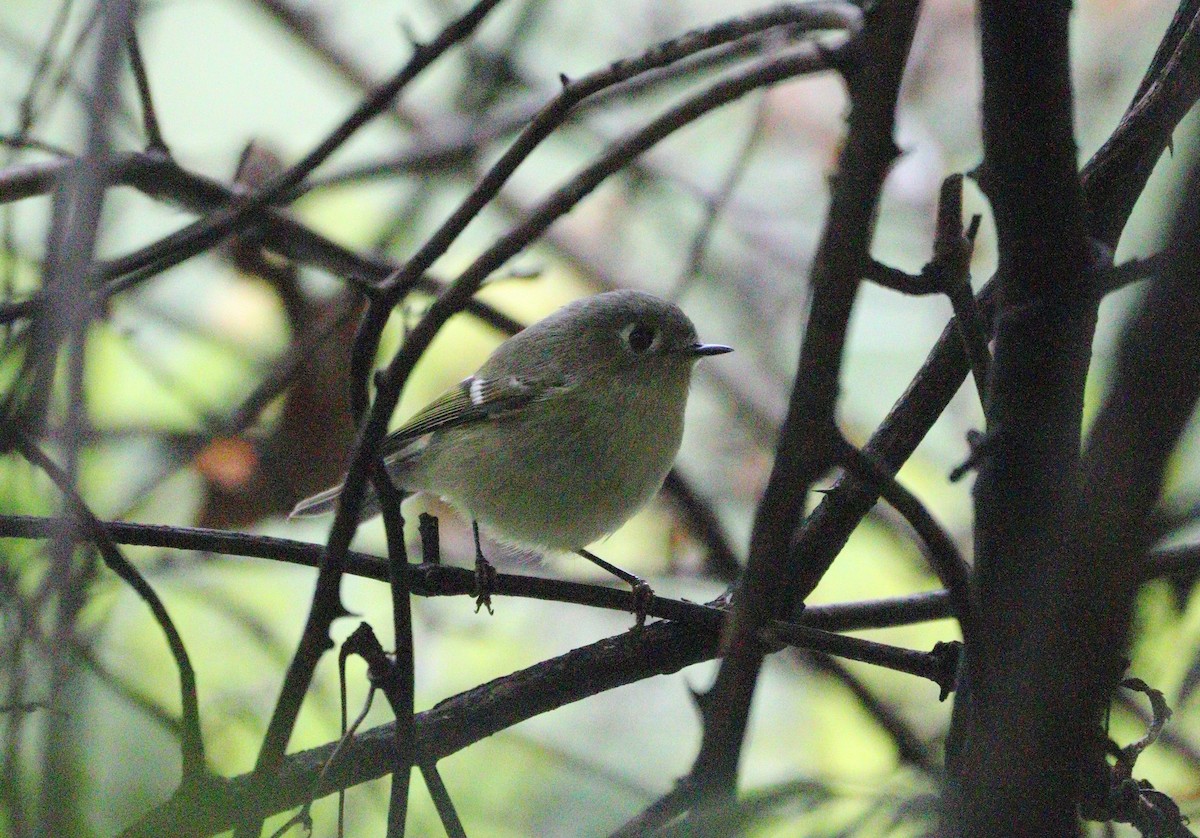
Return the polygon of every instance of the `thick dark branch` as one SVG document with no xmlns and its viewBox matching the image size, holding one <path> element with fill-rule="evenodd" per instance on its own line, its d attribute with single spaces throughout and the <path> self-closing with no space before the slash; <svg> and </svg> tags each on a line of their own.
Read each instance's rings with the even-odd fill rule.
<svg viewBox="0 0 1200 838">
<path fill-rule="evenodd" d="M 673 673 L 716 654 L 717 632 L 703 632 L 673 623 L 659 623 L 587 646 L 460 694 L 416 715 L 417 745 L 421 761 L 436 761 L 513 725 L 571 702 L 656 675 Z M 249 774 L 231 781 L 204 800 L 176 796 L 124 832 L 124 836 L 207 835 L 230 828 L 233 813 L 249 809 L 274 813 L 299 805 L 311 796 L 313 785 L 333 749 L 330 745 L 286 757 L 270 786 L 254 784 Z M 393 724 L 367 731 L 353 740 L 318 792 L 319 796 L 381 777 L 392 769 L 394 756 Z"/>
<path fill-rule="evenodd" d="M 1161 278 L 1151 282 L 1139 311 L 1126 328 L 1119 345 L 1111 390 L 1090 432 L 1083 462 L 1083 502 L 1080 552 L 1087 558 L 1078 564 L 1083 578 L 1071 587 L 1072 610 L 1080 619 L 1073 627 L 1084 645 L 1081 663 L 1072 674 L 1081 681 L 1083 707 L 1078 711 L 1084 719 L 1100 719 L 1122 675 L 1138 583 L 1147 570 L 1146 549 L 1150 539 L 1150 518 L 1161 493 L 1169 461 L 1195 409 L 1200 392 L 1200 288 L 1196 269 L 1200 262 L 1200 158 L 1193 156 L 1191 169 L 1171 233 L 1175 257 Z"/>
<path fill-rule="evenodd" d="M 1029 834 L 1076 834 L 1075 786 L 1092 720 L 1082 717 L 1074 675 L 1081 661 L 1076 615 L 1064 607 L 1066 591 L 1078 585 L 1079 555 L 1071 536 L 1078 499 L 1078 470 L 1083 398 L 1098 298 L 1091 287 L 1083 197 L 1076 167 L 1068 41 L 1068 5 L 987 0 L 982 5 L 984 160 L 978 179 L 993 205 L 1000 247 L 999 279 L 1004 295 L 995 330 L 995 354 L 986 406 L 988 431 L 976 490 L 976 550 L 977 632 L 965 643 L 965 685 L 957 698 L 948 757 L 950 778 L 946 799 L 946 829 L 956 835 Z"/>
<path fill-rule="evenodd" d="M 422 763 L 435 761 L 530 718 L 596 694 L 657 675 L 670 674 L 716 655 L 719 632 L 663 621 L 589 645 L 461 693 L 415 716 L 416 746 Z M 166 823 L 170 835 L 203 835 L 227 829 L 234 813 L 248 809 L 276 814 L 310 799 L 319 778 L 318 797 L 384 776 L 394 769 L 394 724 L 387 724 L 361 734 L 349 743 L 322 779 L 322 773 L 334 747 L 329 745 L 292 755 L 284 760 L 274 783 L 267 787 L 254 785 L 252 775 L 244 775 L 213 789 L 205 800 L 178 794 L 123 833 L 126 837 L 163 834 Z M 938 681 L 947 675 L 942 660 L 935 655 L 895 650 L 851 638 L 837 638 L 839 648 L 858 647 L 861 654 Z M 781 633 L 804 635 L 807 641 L 823 642 L 801 627 L 779 627 Z"/>
<path fill-rule="evenodd" d="M 969 368 L 954 320 L 945 329 L 906 392 L 888 414 L 863 451 L 894 472 L 908 459 L 960 387 Z M 816 586 L 857 525 L 875 503 L 878 494 L 865 489 L 852 475 L 839 479 L 806 522 L 792 549 L 793 560 L 801 569 L 791 601 L 799 605 Z M 1104 163 L 1099 152 L 1082 171 L 1081 179 L 1088 206 L 1098 206 L 1104 194 L 1114 189 L 1111 182 L 1115 179 L 1123 184 L 1116 192 L 1132 206 L 1142 189 L 1136 178 L 1126 178 L 1120 166 Z M 991 333 L 999 291 L 999 282 L 993 278 L 977 294 L 977 312 L 982 332 Z M 1097 294 L 1110 292 L 1142 277 L 1139 264 L 1129 269 L 1111 271 L 1097 279 Z M 1176 92 L 1167 111 L 1180 117 L 1191 108 L 1200 92 L 1192 91 L 1185 82 L 1168 81 L 1164 88 Z M 1140 153 L 1125 147 L 1133 144 L 1138 132 L 1126 131 L 1105 146 L 1105 157 L 1124 160 L 1132 166 Z M 1129 113 L 1129 128 L 1149 121 L 1143 111 Z M 1178 122 L 1154 127 L 1170 134 Z M 1153 271 L 1163 260 L 1157 257 L 1146 268 Z M 1169 32 L 1161 51 L 1168 51 L 1172 36 Z M 1172 64 L 1172 74 L 1185 68 Z M 1093 228 L 1092 236 L 1100 236 L 1103 231 Z M 1138 130 L 1150 130 L 1149 124 Z"/>
<path fill-rule="evenodd" d="M 867 267 L 878 199 L 884 179 L 897 153 L 891 134 L 896 99 L 917 14 L 916 2 L 882 2 L 868 11 L 860 35 L 838 54 L 849 89 L 852 106 L 847 141 L 839 161 L 828 219 L 814 264 L 811 307 L 795 383 L 766 491 L 755 516 L 747 569 L 737 595 L 725 642 L 725 656 L 715 684 L 703 704 L 704 736 L 689 782 L 700 795 L 730 796 L 734 793 L 739 760 L 751 701 L 764 653 L 759 634 L 768 621 L 781 617 L 796 569 L 785 562 L 810 485 L 832 463 L 831 444 L 846 329 L 858 284 Z"/>
</svg>

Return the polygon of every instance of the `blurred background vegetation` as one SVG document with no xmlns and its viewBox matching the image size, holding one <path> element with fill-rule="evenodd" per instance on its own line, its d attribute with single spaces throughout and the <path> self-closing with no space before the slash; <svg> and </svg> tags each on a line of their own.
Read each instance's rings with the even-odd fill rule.
<svg viewBox="0 0 1200 838">
<path fill-rule="evenodd" d="M 675 298 L 696 322 L 703 339 L 735 345 L 737 353 L 699 365 L 678 470 L 713 510 L 739 558 L 767 474 L 798 351 L 809 261 L 823 218 L 846 105 L 838 76 L 827 72 L 750 95 L 680 131 L 605 184 L 486 286 L 480 298 L 526 323 L 581 295 L 622 286 Z M 275 398 L 243 434 L 229 434 L 229 418 L 280 362 L 297 334 L 345 304 L 344 285 L 318 270 L 248 270 L 235 245 L 200 255 L 120 297 L 88 334 L 85 388 L 89 441 L 81 453 L 80 493 L 104 520 L 226 527 L 322 542 L 330 520 L 287 522 L 291 502 L 336 479 L 352 435 L 343 392 L 329 392 L 344 362 L 349 330 L 304 356 L 303 399 Z M 299 219 L 345 247 L 403 260 L 427 238 L 538 107 L 558 93 L 560 73 L 575 78 L 691 28 L 762 7 L 742 0 L 581 3 L 511 0 L 407 90 L 393 112 L 370 123 L 321 167 L 292 207 Z M 186 169 L 228 184 L 249 141 L 288 165 L 303 155 L 409 56 L 411 39 L 426 40 L 462 8 L 446 1 L 163 0 L 143 4 L 137 28 L 160 122 L 173 157 Z M 747 790 L 788 785 L 790 802 L 755 827 L 760 835 L 917 835 L 925 828 L 948 711 L 931 683 L 853 663 L 838 673 L 798 652 L 771 658 L 758 694 L 744 765 Z M 700 730 L 688 690 L 706 687 L 714 670 L 708 663 L 615 690 L 531 720 L 442 761 L 441 770 L 470 835 L 604 835 L 671 787 L 693 760 Z M 179 715 L 177 678 L 157 624 L 124 584 L 99 568 L 78 625 L 73 688 L 54 705 L 74 720 L 79 835 L 111 835 L 172 793 L 179 771 L 173 720 Z M 175 617 L 197 668 L 205 738 L 212 767 L 224 776 L 248 772 L 307 611 L 315 572 L 254 559 L 127 547 Z M 942 0 L 925 3 L 897 119 L 903 156 L 889 177 L 873 252 L 879 260 L 915 273 L 928 260 L 940 179 L 979 163 L 979 73 L 973 3 Z M 7 0 L 0 13 L 0 169 L 53 159 L 81 148 L 91 2 Z M 629 615 L 555 603 L 498 597 L 495 616 L 476 614 L 466 598 L 415 600 L 417 707 L 630 627 Z M 1190 811 L 1200 782 L 1200 610 L 1188 585 L 1154 582 L 1143 589 L 1132 673 L 1165 691 L 1175 711 L 1171 740 L 1143 757 L 1143 774 Z M 606 145 L 694 88 L 702 76 L 682 78 L 585 107 L 537 151 L 431 272 L 448 279 Z M 863 287 L 844 378 L 842 423 L 852 441 L 863 441 L 906 387 L 951 313 L 948 301 Z M 1167 0 L 1083 1 L 1074 12 L 1076 116 L 1082 163 L 1104 140 L 1132 95 L 1174 8 Z M 726 588 L 730 572 L 686 526 L 669 492 L 596 549 L 606 558 L 649 578 L 658 594 L 706 602 Z M 37 700 L 48 656 L 65 653 L 25 621 L 48 572 L 44 541 L 0 538 L 0 702 Z M 860 528 L 810 601 L 861 600 L 938 587 L 904 524 L 882 507 Z M 951 484 L 946 475 L 967 456 L 965 434 L 983 421 L 970 379 L 899 476 L 970 553 L 970 482 Z M 503 335 L 464 314 L 442 332 L 406 389 L 396 421 L 475 368 Z M 4 203 L 0 224 L 0 266 L 6 298 L 22 299 L 38 286 L 51 205 L 46 196 Z M 106 202 L 99 255 L 115 257 L 169 234 L 195 216 L 130 189 L 112 190 Z M 1156 251 L 1178 173 L 1170 158 L 1161 163 L 1122 241 L 1117 261 Z M 2 716 L 5 800 L 31 799 L 40 721 L 38 713 Z M 57 491 L 20 457 L 0 457 L 0 514 L 45 515 L 58 511 Z M 293 751 L 336 739 L 339 711 L 334 657 L 326 655 L 292 740 Z M 348 577 L 342 599 L 389 643 L 389 594 L 384 584 Z M 388 801 L 385 780 L 349 792 L 348 835 L 380 835 Z M 502 571 L 597 580 L 577 558 L 513 556 L 492 548 Z M 1098 403 L 1111 342 L 1134 289 L 1106 300 L 1090 391 Z M 865 634 L 919 650 L 958 636 L 950 620 Z M 441 516 L 446 561 L 470 563 L 469 528 L 439 504 L 416 500 Z M 985 201 L 969 186 L 966 211 L 986 214 L 972 268 L 977 288 L 992 272 L 995 249 Z M 124 77 L 116 148 L 144 147 L 136 91 Z M 1200 465 L 1192 440 L 1178 456 L 1171 494 L 1183 509 L 1196 497 Z M 442 834 L 419 781 L 410 818 L 412 835 Z M 0 386 L 10 386 L 22 360 L 12 329 L 3 329 Z M 384 360 L 425 303 L 417 297 L 390 324 Z M 361 527 L 355 549 L 385 554 L 379 521 Z M 1111 729 L 1119 742 L 1140 736 L 1142 721 L 1118 710 Z M 879 720 L 890 714 L 916 747 L 904 753 Z M 317 834 L 330 834 L 333 799 L 317 804 Z M 362 665 L 351 663 L 351 707 L 364 696 Z M 300 482 L 262 482 L 291 468 Z M 379 701 L 366 724 L 391 719 Z M 306 424 L 280 430 L 305 409 Z M 13 827 L 0 807 L 0 835 Z"/>
</svg>

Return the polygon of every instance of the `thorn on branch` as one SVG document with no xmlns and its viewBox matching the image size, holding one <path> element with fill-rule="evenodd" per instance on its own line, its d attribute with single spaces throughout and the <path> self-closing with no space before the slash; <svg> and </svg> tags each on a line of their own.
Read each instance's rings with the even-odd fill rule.
<svg viewBox="0 0 1200 838">
<path fill-rule="evenodd" d="M 965 236 L 969 242 L 973 245 L 976 239 L 982 218 L 982 214 L 974 214 L 971 219 L 966 231 Z"/>
<path fill-rule="evenodd" d="M 979 315 L 970 281 L 970 266 L 974 243 L 981 221 L 980 215 L 975 215 L 966 230 L 962 228 L 962 201 L 963 175 L 955 172 L 944 179 L 940 190 L 932 259 L 923 272 L 928 272 L 931 280 L 950 300 L 955 316 L 955 323 L 966 352 L 982 401 L 991 362 L 986 331 Z"/>
<path fill-rule="evenodd" d="M 161 131 L 152 100 L 148 76 L 136 32 L 136 27 L 131 26 L 128 32 L 126 45 L 142 109 L 143 125 L 147 142 L 147 151 L 154 152 L 170 157 L 170 152 Z"/>
<path fill-rule="evenodd" d="M 954 173 L 944 178 L 940 188 L 936 217 L 935 236 L 933 248 L 934 261 L 952 259 L 960 255 L 963 236 L 961 228 L 963 174 Z"/>
<path fill-rule="evenodd" d="M 411 49 L 415 52 L 421 50 L 424 46 L 420 39 L 414 26 L 410 20 L 402 20 L 398 22 L 399 30 L 402 36 L 408 43 Z"/>
<path fill-rule="evenodd" d="M 977 470 L 989 454 L 990 449 L 995 446 L 992 440 L 994 436 L 972 429 L 967 432 L 966 438 L 970 451 L 966 460 L 950 472 L 949 478 L 951 482 L 956 482 L 961 479 L 970 471 Z"/>
<path fill-rule="evenodd" d="M 368 665 L 368 676 L 375 685 L 386 679 L 392 667 L 392 662 L 385 652 L 369 624 L 362 621 L 343 643 L 339 655 L 342 661 L 353 655 L 360 656 Z"/>
<path fill-rule="evenodd" d="M 940 689 L 939 696 L 939 701 L 945 701 L 956 688 L 959 666 L 963 644 L 959 641 L 939 641 L 931 650 L 930 655 L 936 662 L 938 675 L 936 679 Z"/>
<path fill-rule="evenodd" d="M 922 296 L 936 293 L 939 289 L 924 269 L 921 274 L 913 275 L 899 269 L 884 264 L 874 259 L 870 259 L 864 277 L 865 279 L 881 287 L 911 296 Z"/>
</svg>

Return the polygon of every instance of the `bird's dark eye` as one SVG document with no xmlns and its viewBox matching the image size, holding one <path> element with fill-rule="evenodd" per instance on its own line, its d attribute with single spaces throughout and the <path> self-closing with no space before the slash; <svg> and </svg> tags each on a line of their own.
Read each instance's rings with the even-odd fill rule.
<svg viewBox="0 0 1200 838">
<path fill-rule="evenodd" d="M 636 354 L 642 354 L 657 344 L 659 335 L 658 330 L 643 323 L 634 323 L 628 324 L 622 332 L 622 336 L 629 347 Z"/>
</svg>

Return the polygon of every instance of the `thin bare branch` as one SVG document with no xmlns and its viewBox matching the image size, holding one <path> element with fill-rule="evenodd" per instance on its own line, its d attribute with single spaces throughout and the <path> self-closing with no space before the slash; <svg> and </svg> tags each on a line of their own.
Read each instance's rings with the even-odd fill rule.
<svg viewBox="0 0 1200 838">
<path fill-rule="evenodd" d="M 33 444 L 24 444 L 21 453 L 50 477 L 64 496 L 64 503 L 80 521 L 85 536 L 96 546 L 106 565 L 133 589 L 149 608 L 165 637 L 179 673 L 181 702 L 183 717 L 181 727 L 181 765 L 185 785 L 199 781 L 207 771 L 200 721 L 198 696 L 194 669 L 181 636 L 160 598 L 141 574 L 116 546 L 104 524 L 98 520 L 75 491 L 67 474 Z"/>
</svg>

